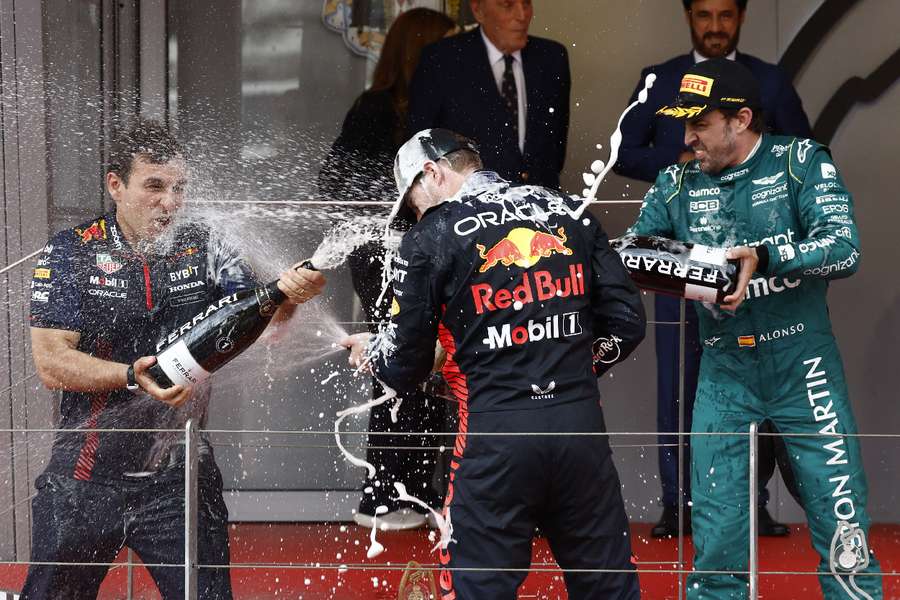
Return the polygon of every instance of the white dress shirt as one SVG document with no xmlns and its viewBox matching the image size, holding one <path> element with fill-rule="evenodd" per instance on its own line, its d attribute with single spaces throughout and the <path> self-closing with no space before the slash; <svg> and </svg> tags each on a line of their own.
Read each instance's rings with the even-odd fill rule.
<svg viewBox="0 0 900 600">
<path fill-rule="evenodd" d="M 695 63 L 699 63 L 708 60 L 708 57 L 703 56 L 694 49 L 692 52 Z M 732 61 L 736 60 L 736 50 L 734 50 L 729 54 L 725 58 Z"/>
<path fill-rule="evenodd" d="M 527 104 L 525 82 L 522 60 L 521 51 L 517 51 L 511 54 L 514 60 L 512 68 L 517 90 L 518 108 L 518 124 L 519 146 L 520 151 L 524 152 L 526 113 Z M 505 68 L 504 55 L 489 39 L 481 28 L 481 35 L 487 49 L 487 53 L 498 91 L 502 94 L 502 81 Z"/>
</svg>

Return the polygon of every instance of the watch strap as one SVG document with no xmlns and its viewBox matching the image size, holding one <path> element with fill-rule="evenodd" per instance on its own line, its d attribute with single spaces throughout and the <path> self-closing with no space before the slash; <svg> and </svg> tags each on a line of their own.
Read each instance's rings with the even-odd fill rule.
<svg viewBox="0 0 900 600">
<path fill-rule="evenodd" d="M 126 374 L 126 388 L 130 391 L 136 391 L 141 388 L 136 379 L 133 363 L 128 368 Z"/>
</svg>

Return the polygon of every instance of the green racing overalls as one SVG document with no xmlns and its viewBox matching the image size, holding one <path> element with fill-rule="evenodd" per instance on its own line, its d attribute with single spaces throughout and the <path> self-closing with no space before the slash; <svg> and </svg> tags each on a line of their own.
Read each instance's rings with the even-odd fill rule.
<svg viewBox="0 0 900 600">
<path fill-rule="evenodd" d="M 826 300 L 829 280 L 850 276 L 857 270 L 860 253 L 851 197 L 826 148 L 809 139 L 764 135 L 747 161 L 711 176 L 700 171 L 696 160 L 662 169 L 647 195 L 632 233 L 665 237 L 717 247 L 764 246 L 769 253 L 750 282 L 744 301 L 735 313 L 697 302 L 703 351 L 692 426 L 692 523 L 695 548 L 694 573 L 689 577 L 687 595 L 691 599 L 746 598 L 747 576 L 704 573 L 711 571 L 748 571 L 748 430 L 751 422 L 770 418 L 783 435 L 798 483 L 815 550 L 820 554 L 819 577 L 825 598 L 882 598 L 881 582 L 878 564 L 866 546 L 870 519 L 866 511 L 867 487 L 857 438 L 843 435 L 856 433 L 840 356 L 832 331 Z"/>
</svg>

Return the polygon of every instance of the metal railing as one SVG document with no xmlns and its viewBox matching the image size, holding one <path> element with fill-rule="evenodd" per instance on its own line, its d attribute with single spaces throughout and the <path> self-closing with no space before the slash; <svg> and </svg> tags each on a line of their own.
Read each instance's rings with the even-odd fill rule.
<svg viewBox="0 0 900 600">
<path fill-rule="evenodd" d="M 672 561 L 638 562 L 637 574 L 675 574 L 678 580 L 677 591 L 679 600 L 684 597 L 686 574 L 722 574 L 747 576 L 750 600 L 759 599 L 759 575 L 819 576 L 819 571 L 759 570 L 758 520 L 758 445 L 760 436 L 803 437 L 844 437 L 900 439 L 900 434 L 759 433 L 757 423 L 750 423 L 747 433 L 705 432 L 684 432 L 685 414 L 685 301 L 681 301 L 679 322 L 647 321 L 652 324 L 679 325 L 679 396 L 677 444 L 650 443 L 632 444 L 610 444 L 614 448 L 639 447 L 643 448 L 678 446 L 678 520 L 677 557 L 674 568 L 641 568 L 645 567 L 671 565 Z M 685 515 L 682 509 L 685 484 L 683 464 L 684 450 L 689 436 L 744 436 L 748 437 L 749 487 L 749 530 L 748 567 L 747 571 L 704 571 L 686 568 L 684 552 L 684 533 Z M 391 572 L 405 570 L 405 565 L 359 563 L 232 563 L 225 565 L 200 564 L 198 556 L 198 533 L 199 442 L 201 434 L 246 434 L 282 435 L 294 437 L 325 436 L 332 439 L 335 430 L 310 431 L 256 429 L 236 430 L 210 429 L 199 431 L 195 420 L 189 420 L 183 430 L 157 429 L 80 429 L 81 432 L 126 433 L 183 433 L 185 446 L 184 571 L 185 599 L 192 600 L 198 599 L 198 573 L 200 568 L 241 569 L 268 568 L 347 571 L 358 570 Z M 457 432 L 378 432 L 359 430 L 341 432 L 341 436 L 365 436 L 371 439 L 380 436 L 456 436 Z M 458 571 L 498 571 L 559 572 L 556 563 L 534 562 L 529 569 L 467 568 L 452 568 Z M 587 432 L 564 434 L 574 436 L 613 436 L 624 437 L 673 435 L 673 432 Z M 134 553 L 128 548 L 125 562 L 127 599 L 132 600 L 134 593 Z M 468 432 L 467 436 L 561 436 L 557 433 L 537 432 L 487 433 L 483 432 Z M 337 444 L 325 442 L 314 444 L 264 443 L 259 447 L 323 448 L 337 448 Z M 50 428 L 0 429 L 2 433 L 54 433 L 70 431 Z M 374 446 L 370 447 L 398 450 L 451 449 L 450 443 L 445 446 Z M 23 264 L 40 253 L 40 249 L 1 268 L 1 275 Z M 623 573 L 631 570 L 607 569 L 572 569 L 571 572 Z M 0 396 L 35 377 L 33 373 L 0 390 Z M 316 201 L 271 202 L 271 204 L 312 205 L 331 203 Z M 27 561 L 0 561 L 0 565 L 52 564 Z M 641 203 L 637 201 L 610 200 L 596 202 L 600 204 Z M 897 572 L 866 573 L 871 576 L 899 577 Z M 105 563 L 54 563 L 73 565 L 97 566 Z M 171 564 L 141 563 L 145 566 L 176 567 Z M 390 206 L 391 202 L 372 202 L 359 204 Z M 426 568 L 448 568 L 436 563 L 422 565 Z M 364 325 L 369 323 L 347 321 L 340 324 Z M 122 563 L 107 563 L 108 567 L 123 567 Z"/>
<path fill-rule="evenodd" d="M 198 558 L 199 460 L 201 434 L 221 434 L 244 435 L 250 433 L 302 436 L 334 436 L 334 430 L 308 431 L 274 430 L 199 430 L 193 418 L 181 429 L 86 429 L 78 431 L 130 434 L 152 432 L 166 434 L 181 431 L 184 442 L 184 529 L 185 551 L 183 568 L 186 600 L 197 600 L 198 569 L 243 569 L 334 570 L 338 571 L 361 570 L 376 572 L 402 571 L 407 567 L 402 564 L 314 562 L 304 563 L 251 562 L 223 564 L 201 564 Z M 752 422 L 746 432 L 679 432 L 680 437 L 699 436 L 747 437 L 748 442 L 749 544 L 747 570 L 721 571 L 688 569 L 684 560 L 683 535 L 679 535 L 677 560 L 674 567 L 666 568 L 672 561 L 638 561 L 636 573 L 650 575 L 668 574 L 677 576 L 679 594 L 684 594 L 684 577 L 691 574 L 747 576 L 749 600 L 757 600 L 759 596 L 759 577 L 763 575 L 819 576 L 819 571 L 774 570 L 760 571 L 758 556 L 758 504 L 755 500 L 758 490 L 758 448 L 760 436 L 776 436 L 780 434 L 758 432 L 758 423 Z M 501 433 L 469 432 L 471 436 L 555 436 L 566 435 L 619 437 L 658 435 L 659 432 L 585 432 L 570 434 L 522 431 Z M 65 564 L 71 565 L 125 567 L 127 572 L 127 599 L 132 599 L 134 592 L 133 577 L 135 564 L 129 549 L 126 563 L 37 563 L 29 561 L 0 561 L 0 565 Z M 561 571 L 554 562 L 535 562 L 527 569 L 484 567 L 450 568 L 457 571 L 505 571 L 545 573 Z M 900 440 L 900 434 L 790 433 L 788 437 L 882 438 Z M 423 435 L 456 436 L 457 432 L 375 432 L 361 431 L 343 431 L 341 435 L 362 436 L 393 435 L 398 436 L 419 436 Z M 0 432 L 35 433 L 72 433 L 67 429 L 6 429 Z M 627 569 L 561 569 L 566 572 L 591 573 L 628 573 Z M 866 573 L 859 576 L 898 577 L 899 573 L 882 571 L 878 573 Z M 426 568 L 444 569 L 448 567 L 436 563 L 422 565 Z M 144 564 L 144 566 L 175 568 L 172 564 Z M 657 444 L 639 444 L 651 448 Z M 412 449 L 422 449 L 417 446 L 408 446 Z"/>
</svg>

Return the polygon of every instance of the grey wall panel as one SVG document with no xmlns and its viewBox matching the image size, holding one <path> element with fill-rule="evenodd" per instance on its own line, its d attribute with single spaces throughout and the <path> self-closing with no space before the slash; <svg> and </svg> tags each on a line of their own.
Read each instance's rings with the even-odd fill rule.
<svg viewBox="0 0 900 600">
<path fill-rule="evenodd" d="M 307 200 L 316 191 L 315 177 L 349 107 L 365 85 L 366 61 L 350 53 L 339 37 L 321 24 L 321 3 L 269 0 L 255 3 L 228 2 L 171 4 L 170 28 L 177 37 L 178 111 L 176 118 L 189 142 L 197 149 L 190 158 L 201 168 L 196 180 L 204 197 L 270 200 Z M 319 385 L 332 369 L 344 367 L 344 357 L 328 368 L 320 361 L 302 362 L 316 338 L 310 334 L 329 320 L 352 321 L 356 318 L 347 269 L 328 272 L 329 288 L 323 301 L 300 307 L 285 333 L 267 348 L 262 342 L 216 377 L 208 425 L 215 429 L 331 430 L 335 413 L 348 404 L 365 401 L 368 389 L 363 378 L 341 386 Z M 240 490 L 355 489 L 361 480 L 361 470 L 348 466 L 334 446 L 333 435 L 316 437 L 216 434 L 217 456 L 227 488 Z M 331 224 L 327 207 L 280 207 L 242 211 L 225 226 L 232 241 L 250 258 L 264 278 L 276 278 L 278 269 L 311 255 Z M 205 211 L 215 220 L 234 213 L 229 206 Z M 357 430 L 366 428 L 366 419 L 347 422 L 346 428 Z M 346 444 L 360 447 L 358 436 L 349 438 Z M 222 174 L 233 172 L 230 180 Z"/>
<path fill-rule="evenodd" d="M 142 0 L 139 5 L 140 65 L 139 73 L 140 79 L 140 92 L 141 116 L 165 122 L 167 118 L 167 51 L 167 27 L 166 0 Z"/>
<path fill-rule="evenodd" d="M 4 3 L 0 7 L 0 51 L 2 55 L 2 154 L 3 210 L 6 223 L 3 229 L 4 265 L 10 264 L 42 246 L 46 239 L 47 213 L 47 178 L 45 140 L 45 98 L 43 84 L 43 32 L 41 4 Z M 46 426 L 46 398 L 34 392 L 27 321 L 32 260 L 12 269 L 3 278 L 2 336 L 5 359 L 2 366 L 4 384 L 2 416 L 3 426 L 19 429 Z M 5 499 L 1 530 L 0 554 L 6 559 L 27 558 L 30 547 L 30 509 L 31 483 L 41 463 L 40 444 L 35 444 L 25 433 L 5 434 L 0 463 Z"/>
<path fill-rule="evenodd" d="M 12 428 L 12 419 L 13 349 L 11 342 L 10 321 L 10 312 L 7 308 L 11 300 L 9 284 L 14 279 L 15 273 L 0 275 L 0 353 L 0 409 L 0 428 Z M 12 94 L 15 79 L 13 38 L 10 34 L 13 16 L 11 3 L 4 0 L 0 4 L 0 127 L 6 132 L 8 122 L 14 118 L 14 104 Z M 4 210 L 0 210 L 0 263 L 7 266 L 15 256 L 15 238 L 19 235 L 8 221 L 6 207 L 8 202 L 12 202 L 16 192 L 15 181 L 7 186 L 8 160 L 13 160 L 15 155 L 14 148 L 8 149 L 5 142 L 0 145 L 0 164 L 3 168 L 2 186 L 0 186 L 0 201 Z M 9 432 L 0 433 L 0 506 L 10 506 L 14 505 L 14 474 L 12 453 L 13 437 Z M 5 560 L 15 557 L 15 515 L 13 511 L 5 511 L 0 517 L 0 556 Z M 11 253 L 10 245 L 11 241 L 14 245 Z"/>
</svg>

